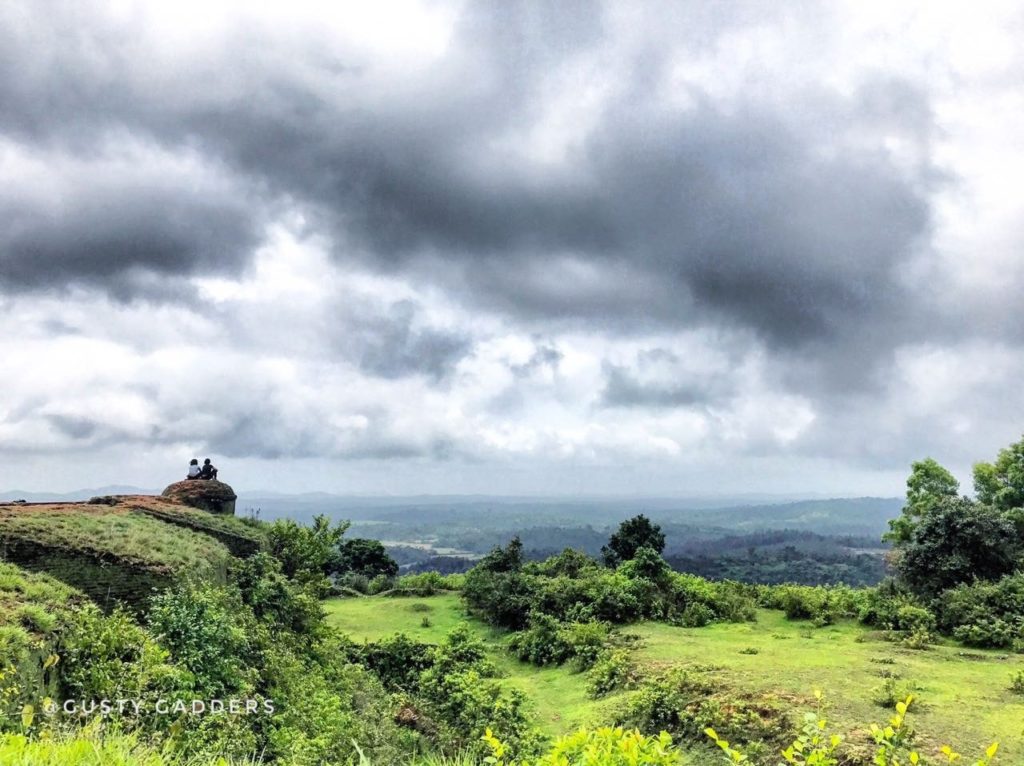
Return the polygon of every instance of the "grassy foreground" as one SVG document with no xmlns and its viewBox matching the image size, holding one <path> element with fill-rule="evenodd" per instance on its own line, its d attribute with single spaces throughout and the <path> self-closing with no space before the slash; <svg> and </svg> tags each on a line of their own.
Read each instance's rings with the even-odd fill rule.
<svg viewBox="0 0 1024 766">
<path fill-rule="evenodd" d="M 715 625 L 688 629 L 648 621 L 624 629 L 644 639 L 634 656 L 646 669 L 673 666 L 693 667 L 745 690 L 776 693 L 800 704 L 820 688 L 830 704 L 829 717 L 838 729 L 866 742 L 865 722 L 886 720 L 889 711 L 876 702 L 889 676 L 899 692 L 912 692 L 921 700 L 914 713 L 915 727 L 932 738 L 920 741 L 923 750 L 946 742 L 971 753 L 998 739 L 1002 763 L 1024 764 L 1024 698 L 1008 690 L 1011 673 L 1024 668 L 1024 657 L 995 651 L 969 650 L 949 642 L 919 651 L 894 643 L 852 621 L 817 629 L 806 622 L 787 621 L 781 612 L 761 610 L 756 623 Z M 503 682 L 521 689 L 533 699 L 541 726 L 549 734 L 565 734 L 586 723 L 603 723 L 602 710 L 621 701 L 624 692 L 599 701 L 587 698 L 585 677 L 566 667 L 537 668 L 517 661 L 503 650 L 504 635 L 478 621 L 468 620 L 492 649 L 495 662 L 508 674 Z M 357 641 L 372 641 L 401 632 L 421 641 L 437 642 L 459 622 L 467 620 L 459 595 L 448 594 L 425 598 L 367 597 L 326 601 L 330 621 Z"/>
</svg>

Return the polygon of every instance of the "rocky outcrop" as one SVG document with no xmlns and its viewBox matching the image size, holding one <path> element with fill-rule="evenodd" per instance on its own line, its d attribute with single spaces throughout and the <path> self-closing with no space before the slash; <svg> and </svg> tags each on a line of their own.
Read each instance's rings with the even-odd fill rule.
<svg viewBox="0 0 1024 766">
<path fill-rule="evenodd" d="M 228 484 L 215 480 L 206 480 L 198 479 L 179 481 L 169 486 L 162 492 L 162 496 L 170 499 L 180 504 L 212 513 L 233 515 L 235 511 L 236 494 Z"/>
</svg>

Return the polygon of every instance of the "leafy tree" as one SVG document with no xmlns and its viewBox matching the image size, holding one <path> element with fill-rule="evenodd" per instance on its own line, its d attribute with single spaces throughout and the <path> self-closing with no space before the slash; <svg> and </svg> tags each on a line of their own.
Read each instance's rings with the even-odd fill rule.
<svg viewBox="0 0 1024 766">
<path fill-rule="evenodd" d="M 885 535 L 885 539 L 898 543 L 909 540 L 916 525 L 927 511 L 943 498 L 957 498 L 959 491 L 959 483 L 951 473 L 932 458 L 913 462 L 911 473 L 907 480 L 906 503 L 900 517 L 889 522 L 891 531 Z"/>
<path fill-rule="evenodd" d="M 945 497 L 938 500 L 926 511 L 911 531 L 908 539 L 900 543 L 896 565 L 901 578 L 917 594 L 932 598 L 945 590 L 975 580 L 995 580 L 1014 571 L 1021 551 L 1013 523 L 997 510 L 966 498 Z"/>
<path fill-rule="evenodd" d="M 392 577 L 398 574 L 399 568 L 397 563 L 387 552 L 383 544 L 376 540 L 357 538 L 340 541 L 338 549 L 338 555 L 335 566 L 339 572 L 353 572 L 372 578 L 381 575 Z"/>
<path fill-rule="evenodd" d="M 479 569 L 494 573 L 513 572 L 519 571 L 522 567 L 523 559 L 523 546 L 518 534 L 504 548 L 496 546 L 492 551 L 482 558 L 477 566 Z"/>
<path fill-rule="evenodd" d="M 523 628 L 528 623 L 528 615 L 534 604 L 536 593 L 530 577 L 523 572 L 522 543 L 516 536 L 505 548 L 496 547 L 467 573 L 463 589 L 463 595 L 468 605 L 490 623 L 515 630 Z"/>
<path fill-rule="evenodd" d="M 267 527 L 268 551 L 281 562 L 282 570 L 285 575 L 300 582 L 310 582 L 323 583 L 325 576 L 337 566 L 339 542 L 350 524 L 346 520 L 333 526 L 326 515 L 317 515 L 312 526 L 303 526 L 290 519 L 277 520 Z"/>
<path fill-rule="evenodd" d="M 230 572 L 232 581 L 238 588 L 241 599 L 251 609 L 256 618 L 275 627 L 275 633 L 280 641 L 282 627 L 293 633 L 305 637 L 321 634 L 323 626 L 324 613 L 319 601 L 317 585 L 312 583 L 301 584 L 286 577 L 278 560 L 266 552 L 260 552 L 247 558 L 233 561 Z"/>
<path fill-rule="evenodd" d="M 617 531 L 611 536 L 607 545 L 602 548 L 602 554 L 606 565 L 613 567 L 625 561 L 633 559 L 640 548 L 649 548 L 659 555 L 663 552 L 665 545 L 665 536 L 662 532 L 660 526 L 653 524 L 645 515 L 641 514 L 621 523 Z"/>
<path fill-rule="evenodd" d="M 974 467 L 974 487 L 978 501 L 1004 511 L 1024 507 L 1024 439 L 1000 450 L 995 463 L 978 462 Z"/>
</svg>

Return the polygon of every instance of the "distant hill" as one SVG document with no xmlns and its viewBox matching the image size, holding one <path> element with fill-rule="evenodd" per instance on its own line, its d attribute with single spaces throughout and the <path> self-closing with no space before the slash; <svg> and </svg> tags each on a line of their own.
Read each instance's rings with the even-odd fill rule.
<svg viewBox="0 0 1024 766">
<path fill-rule="evenodd" d="M 902 498 L 877 498 L 865 497 L 801 501 L 782 504 L 747 506 L 717 509 L 712 512 L 698 511 L 687 515 L 686 521 L 704 523 L 737 530 L 792 529 L 812 531 L 820 534 L 839 535 L 879 535 L 888 529 L 888 520 L 898 516 L 904 502 Z M 680 520 L 678 516 L 672 516 L 673 520 Z"/>
<path fill-rule="evenodd" d="M 887 521 L 898 515 L 903 502 L 901 498 L 833 498 L 764 503 L 716 503 L 710 499 L 640 498 L 543 498 L 464 496 L 441 496 L 362 498 L 322 494 L 256 496 L 241 493 L 237 505 L 239 516 L 258 509 L 261 519 L 288 518 L 308 522 L 317 514 L 360 522 L 380 522 L 399 527 L 418 527 L 423 533 L 434 527 L 496 531 L 557 526 L 607 528 L 641 512 L 660 522 L 743 532 L 770 529 L 797 529 L 832 535 L 865 535 L 877 537 L 887 529 Z"/>
<path fill-rule="evenodd" d="M 110 485 L 89 489 L 80 489 L 65 493 L 43 492 L 36 492 L 17 490 L 0 491 L 0 502 L 9 502 L 17 500 L 24 500 L 28 502 L 71 502 L 85 500 L 98 496 L 111 495 L 156 495 L 162 490 L 123 485 Z"/>
</svg>

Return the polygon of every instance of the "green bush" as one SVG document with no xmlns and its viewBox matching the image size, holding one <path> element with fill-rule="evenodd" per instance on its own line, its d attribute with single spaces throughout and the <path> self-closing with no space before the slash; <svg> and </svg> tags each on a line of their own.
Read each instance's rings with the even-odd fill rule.
<svg viewBox="0 0 1024 766">
<path fill-rule="evenodd" d="M 159 594 L 153 598 L 148 620 L 150 629 L 175 660 L 193 674 L 195 692 L 213 698 L 229 697 L 252 690 L 257 673 L 252 663 L 259 660 L 257 648 L 260 632 L 251 610 L 245 609 L 237 592 L 197 584 L 193 584 Z"/>
<path fill-rule="evenodd" d="M 718 680 L 706 677 L 698 670 L 674 670 L 646 680 L 616 713 L 616 723 L 646 731 L 667 731 L 681 740 L 703 742 L 705 729 L 711 727 L 729 740 L 744 742 L 758 749 L 769 743 L 780 745 L 792 730 L 789 713 L 771 696 L 751 696 L 733 693 Z"/>
<path fill-rule="evenodd" d="M 600 656 L 587 673 L 587 689 L 591 697 L 597 698 L 621 689 L 631 688 L 636 682 L 638 673 L 636 667 L 627 651 L 619 649 L 609 651 Z"/>
<path fill-rule="evenodd" d="M 509 641 L 509 649 L 520 660 L 540 666 L 563 663 L 572 656 L 572 647 L 563 639 L 560 624 L 553 616 L 537 613 L 532 615 L 527 628 L 512 635 Z"/>
<path fill-rule="evenodd" d="M 399 634 L 355 649 L 353 659 L 366 667 L 377 675 L 386 688 L 408 692 L 418 690 L 420 674 L 435 663 L 431 645 L 418 642 L 409 638 L 404 634 Z"/>
<path fill-rule="evenodd" d="M 466 575 L 458 574 L 442 575 L 436 572 L 425 572 L 421 573 L 403 575 L 396 580 L 395 588 L 402 591 L 417 592 L 423 595 L 433 595 L 442 591 L 457 591 L 462 589 Z"/>
<path fill-rule="evenodd" d="M 859 616 L 865 605 L 865 591 L 839 586 L 807 586 L 789 584 L 778 586 L 770 586 L 760 590 L 762 603 L 784 611 L 789 620 L 810 620 L 819 626 L 829 625 L 842 618 Z"/>
<path fill-rule="evenodd" d="M 866 762 L 860 755 L 851 761 L 839 750 L 844 738 L 837 734 L 829 734 L 827 730 L 828 722 L 821 712 L 821 696 L 819 692 L 819 712 L 807 714 L 801 732 L 791 744 L 780 752 L 785 762 L 797 766 L 837 766 L 841 763 Z M 884 726 L 870 725 L 870 733 L 876 747 L 871 763 L 877 766 L 927 766 L 929 760 L 913 749 L 914 733 L 905 720 L 915 700 L 912 695 L 893 704 L 896 712 Z M 752 764 L 751 758 L 740 748 L 735 747 L 710 726 L 704 732 L 720 749 L 725 764 Z M 973 762 L 973 766 L 990 766 L 996 757 L 998 742 L 988 747 L 983 755 Z M 943 763 L 960 762 L 962 756 L 946 745 L 939 748 Z"/>
<path fill-rule="evenodd" d="M 679 623 L 685 627 L 703 627 L 711 623 L 715 620 L 715 612 L 710 607 L 703 603 L 695 602 L 687 604 L 679 619 Z"/>
<path fill-rule="evenodd" d="M 961 585 L 945 592 L 938 598 L 939 627 L 967 644 L 982 647 L 1024 648 L 1024 573 L 1016 573 L 993 583 L 981 582 Z"/>
<path fill-rule="evenodd" d="M 242 600 L 253 612 L 257 619 L 280 630 L 304 636 L 314 635 L 322 631 L 324 624 L 324 612 L 318 597 L 319 591 L 315 584 L 300 584 L 286 577 L 278 560 L 264 551 L 244 559 L 235 561 L 230 568 L 231 579 L 238 587 Z"/>
<path fill-rule="evenodd" d="M 22 734 L 0 734 L 0 763 L 23 766 L 255 766 L 257 759 L 231 760 L 219 758 L 191 759 L 186 760 L 163 752 L 140 741 L 136 736 L 119 734 L 102 734 L 87 730 L 78 732 L 72 736 L 29 738 Z"/>
<path fill-rule="evenodd" d="M 572 623 L 562 626 L 560 630 L 560 638 L 571 648 L 570 660 L 578 670 L 585 670 L 593 666 L 605 652 L 610 633 L 610 627 L 607 623 L 593 621 Z"/>
<path fill-rule="evenodd" d="M 677 573 L 672 576 L 671 589 L 672 608 L 670 617 L 686 627 L 701 627 L 712 622 L 738 622 L 751 621 L 756 618 L 755 588 L 728 581 L 713 582 L 694 575 Z"/>
<path fill-rule="evenodd" d="M 593 665 L 604 650 L 609 634 L 609 624 L 593 622 L 562 624 L 549 614 L 537 613 L 531 617 L 529 626 L 523 631 L 513 634 L 509 641 L 510 651 L 521 660 L 538 665 L 559 664 L 572 660 L 582 670 Z"/>
<path fill-rule="evenodd" d="M 154 706 L 157 699 L 189 697 L 196 681 L 189 671 L 173 662 L 170 652 L 162 646 L 125 611 L 116 609 L 109 617 L 92 604 L 82 607 L 65 628 L 58 667 L 64 697 L 72 699 L 96 700 L 139 699 L 145 714 L 141 722 L 151 729 L 158 729 L 161 722 L 154 717 Z"/>
<path fill-rule="evenodd" d="M 645 736 L 638 731 L 604 727 L 594 730 L 582 729 L 574 734 L 560 739 L 542 756 L 535 760 L 522 762 L 522 766 L 624 766 L 681 766 L 683 762 L 681 754 L 673 747 L 671 736 L 664 732 L 657 736 Z M 506 746 L 488 730 L 483 738 L 492 752 L 488 762 L 497 766 L 511 766 L 511 762 L 505 762 Z"/>
</svg>

